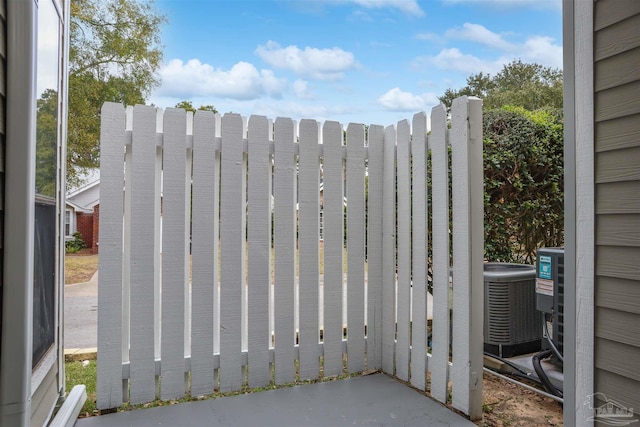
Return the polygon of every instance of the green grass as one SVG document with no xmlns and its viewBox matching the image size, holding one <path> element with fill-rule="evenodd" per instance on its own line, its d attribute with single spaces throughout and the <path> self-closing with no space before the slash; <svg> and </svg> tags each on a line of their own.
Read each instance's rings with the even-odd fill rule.
<svg viewBox="0 0 640 427">
<path fill-rule="evenodd" d="M 86 385 L 87 399 L 80 413 L 81 417 L 96 415 L 98 414 L 98 410 L 96 408 L 96 381 L 97 373 L 96 360 L 88 361 L 88 366 L 83 366 L 83 362 L 79 361 L 70 362 L 66 362 L 65 365 L 66 392 L 69 393 L 72 388 L 76 385 L 82 384 Z"/>
</svg>

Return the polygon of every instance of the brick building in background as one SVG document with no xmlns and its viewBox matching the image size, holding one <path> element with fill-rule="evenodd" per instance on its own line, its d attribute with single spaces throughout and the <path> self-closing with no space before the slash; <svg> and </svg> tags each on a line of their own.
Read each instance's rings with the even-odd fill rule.
<svg viewBox="0 0 640 427">
<path fill-rule="evenodd" d="M 90 248 L 94 254 L 98 254 L 99 206 L 100 199 L 99 186 L 99 169 L 90 169 L 83 177 L 83 184 L 68 191 L 66 198 L 65 223 L 65 236 L 66 240 L 73 240 L 75 231 L 79 232 L 87 248 Z"/>
</svg>

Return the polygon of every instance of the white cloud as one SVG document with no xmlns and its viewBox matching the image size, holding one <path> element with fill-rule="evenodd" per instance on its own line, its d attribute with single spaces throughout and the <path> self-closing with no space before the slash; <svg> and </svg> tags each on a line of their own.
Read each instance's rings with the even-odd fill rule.
<svg viewBox="0 0 640 427">
<path fill-rule="evenodd" d="M 500 35 L 489 30 L 485 27 L 478 24 L 466 23 L 460 28 L 456 28 L 446 31 L 445 37 L 472 41 L 484 45 L 502 50 L 509 50 L 513 49 L 514 45 L 508 42 Z"/>
<path fill-rule="evenodd" d="M 440 43 L 444 41 L 444 38 L 440 35 L 434 33 L 430 33 L 426 32 L 424 33 L 420 33 L 416 34 L 415 38 L 419 40 L 422 40 L 436 42 Z"/>
<path fill-rule="evenodd" d="M 416 95 L 410 92 L 405 92 L 396 87 L 394 87 L 378 98 L 378 103 L 386 109 L 392 111 L 398 111 L 403 112 L 424 110 L 427 106 L 437 105 L 439 102 L 437 98 L 434 94 L 428 94 Z"/>
<path fill-rule="evenodd" d="M 335 120 L 338 115 L 353 113 L 353 108 L 348 108 L 345 106 L 336 105 L 328 106 L 317 103 L 307 104 L 288 101 L 265 102 L 257 101 L 253 106 L 251 114 L 255 114 L 264 115 L 268 117 L 289 117 L 295 120 L 306 118 L 310 118 L 321 121 L 328 120 Z"/>
<path fill-rule="evenodd" d="M 350 21 L 374 22 L 374 20 L 370 15 L 370 14 L 361 10 L 354 10 L 349 18 Z"/>
<path fill-rule="evenodd" d="M 526 63 L 537 63 L 547 67 L 562 68 L 562 44 L 557 44 L 553 38 L 544 36 L 531 36 L 521 42 L 507 40 L 505 36 L 493 32 L 481 25 L 466 23 L 462 27 L 451 29 L 445 32 L 445 38 L 469 41 L 494 48 L 500 52 L 500 56 L 492 59 L 482 58 L 462 51 L 456 47 L 442 49 L 436 56 L 424 56 L 416 58 L 413 65 L 420 69 L 429 66 L 435 66 L 443 70 L 456 71 L 468 74 L 475 74 L 481 72 L 494 74 L 501 70 L 504 65 L 514 60 L 519 59 Z"/>
<path fill-rule="evenodd" d="M 521 50 L 521 59 L 526 62 L 535 62 L 544 65 L 558 68 L 562 68 L 563 64 L 563 48 L 561 44 L 554 44 L 554 38 L 538 36 L 527 39 Z"/>
<path fill-rule="evenodd" d="M 217 69 L 211 65 L 203 63 L 196 59 L 191 59 L 185 63 L 179 59 L 173 59 L 163 66 L 160 72 L 162 83 L 157 92 L 157 96 L 176 97 L 186 99 L 198 96 L 212 96 L 242 100 L 259 98 L 263 96 L 280 97 L 286 86 L 286 80 L 277 78 L 271 70 L 258 70 L 254 65 L 246 62 L 238 62 L 230 70 Z"/>
<path fill-rule="evenodd" d="M 345 0 L 348 2 L 354 3 L 362 7 L 371 9 L 378 8 L 394 8 L 408 14 L 419 16 L 423 16 L 424 12 L 417 3 L 417 0 Z"/>
<path fill-rule="evenodd" d="M 355 59 L 353 54 L 336 47 L 329 49 L 322 49 L 307 47 L 303 50 L 294 45 L 283 48 L 276 42 L 269 40 L 265 46 L 259 45 L 255 51 L 258 56 L 275 68 L 287 69 L 298 75 L 320 80 L 336 80 L 344 77 L 344 72 L 357 66 Z"/>
<path fill-rule="evenodd" d="M 308 82 L 304 80 L 298 79 L 292 83 L 291 88 L 295 96 L 300 99 L 314 99 L 316 94 L 309 89 Z"/>
<path fill-rule="evenodd" d="M 490 61 L 492 60 L 484 60 L 470 54 L 464 54 L 457 48 L 443 49 L 438 55 L 426 59 L 426 62 L 430 63 L 441 69 L 461 72 L 467 74 L 475 74 L 479 72 L 490 73 L 494 73 L 500 70 L 503 64 L 500 60 Z"/>
</svg>

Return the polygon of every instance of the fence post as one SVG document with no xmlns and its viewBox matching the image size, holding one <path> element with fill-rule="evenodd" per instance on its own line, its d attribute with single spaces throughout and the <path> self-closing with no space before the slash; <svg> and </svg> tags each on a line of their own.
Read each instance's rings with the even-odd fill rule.
<svg viewBox="0 0 640 427">
<path fill-rule="evenodd" d="M 482 101 L 476 98 L 461 97 L 454 100 L 451 109 L 452 133 L 452 165 L 454 172 L 452 181 L 453 203 L 453 257 L 454 261 L 453 282 L 453 370 L 452 374 L 453 390 L 452 405 L 468 415 L 473 420 L 482 418 L 483 341 L 482 336 L 484 287 L 483 276 L 484 241 L 483 221 L 484 211 L 482 140 Z"/>
</svg>

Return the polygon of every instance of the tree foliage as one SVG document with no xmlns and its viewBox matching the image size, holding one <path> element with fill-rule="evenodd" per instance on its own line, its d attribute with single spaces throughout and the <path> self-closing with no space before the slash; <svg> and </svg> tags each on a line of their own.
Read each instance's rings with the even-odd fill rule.
<svg viewBox="0 0 640 427">
<path fill-rule="evenodd" d="M 504 66 L 502 70 L 494 76 L 482 73 L 469 76 L 466 87 L 457 90 L 449 89 L 438 99 L 449 107 L 453 99 L 459 96 L 477 96 L 483 99 L 484 171 L 485 203 L 485 258 L 491 261 L 534 263 L 538 247 L 553 247 L 562 246 L 564 225 L 563 208 L 563 78 L 561 70 L 536 64 L 529 64 L 516 60 Z"/>
<path fill-rule="evenodd" d="M 561 110 L 547 109 L 531 112 L 519 107 L 505 107 L 500 109 L 485 112 L 483 120 L 484 151 L 485 221 L 485 257 L 492 261 L 535 263 L 536 250 L 540 247 L 557 247 L 563 245 L 563 127 Z"/>
<path fill-rule="evenodd" d="M 46 89 L 36 103 L 36 119 L 37 123 L 36 128 L 36 193 L 43 196 L 51 197 L 55 197 L 56 191 L 57 153 L 58 109 L 58 96 L 57 91 L 50 89 Z"/>
<path fill-rule="evenodd" d="M 143 103 L 151 90 L 159 84 L 157 73 L 162 61 L 162 51 L 160 43 L 160 28 L 166 19 L 156 11 L 152 0 L 72 0 L 71 7 L 69 75 L 69 107 L 67 153 L 67 180 L 69 184 L 77 184 L 79 172 L 86 168 L 97 167 L 99 162 L 99 140 L 100 110 L 105 101 L 121 102 L 128 105 Z"/>
<path fill-rule="evenodd" d="M 175 108 L 181 108 L 185 110 L 185 111 L 189 111 L 195 113 L 196 111 L 196 108 L 193 105 L 191 101 L 187 101 L 185 100 L 180 102 L 175 105 Z M 218 110 L 212 105 L 201 105 L 201 106 L 197 108 L 198 111 L 199 110 L 210 111 L 214 113 L 218 113 Z"/>
<path fill-rule="evenodd" d="M 444 94 L 438 99 L 449 108 L 452 100 L 463 95 L 482 97 L 485 109 L 494 109 L 508 105 L 521 107 L 531 111 L 543 108 L 552 108 L 563 109 L 563 76 L 561 70 L 536 64 L 530 64 L 517 60 L 505 65 L 503 69 L 494 76 L 480 72 L 467 78 L 467 85 L 459 90 L 447 89 Z"/>
</svg>

